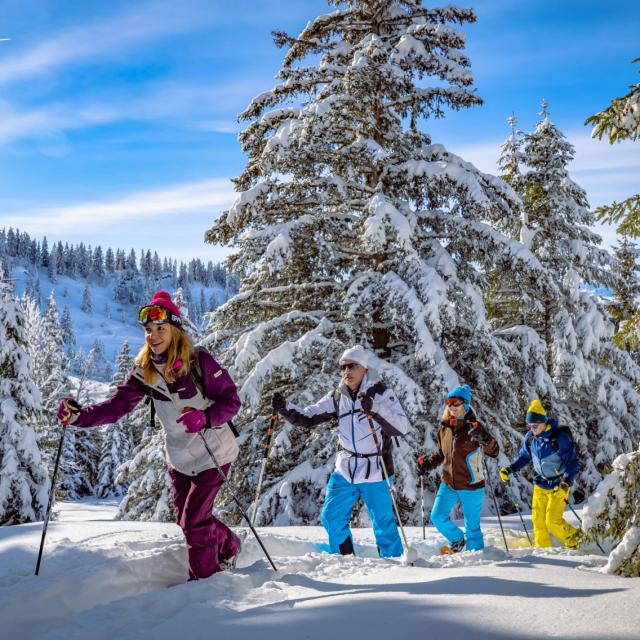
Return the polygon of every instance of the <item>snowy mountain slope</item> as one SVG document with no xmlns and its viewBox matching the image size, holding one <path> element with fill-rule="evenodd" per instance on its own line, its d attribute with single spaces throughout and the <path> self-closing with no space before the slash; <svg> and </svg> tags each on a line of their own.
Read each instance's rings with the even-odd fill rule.
<svg viewBox="0 0 640 640">
<path fill-rule="evenodd" d="M 76 341 L 74 351 L 82 351 L 86 356 L 97 338 L 103 343 L 106 362 L 113 363 L 125 339 L 129 341 L 132 353 L 137 353 L 143 342 L 143 334 L 137 322 L 137 310 L 150 298 L 147 292 L 140 290 L 140 300 L 134 304 L 125 304 L 114 301 L 114 289 L 121 274 L 107 274 L 101 282 L 58 275 L 54 283 L 49 279 L 46 268 L 35 268 L 23 261 L 12 269 L 12 275 L 15 291 L 19 296 L 29 290 L 33 294 L 32 282 L 37 280 L 41 297 L 45 301 L 53 291 L 61 318 L 65 307 L 69 309 Z M 219 285 L 206 286 L 198 282 L 189 285 L 191 298 L 197 301 L 201 298 L 221 305 L 229 294 Z M 91 314 L 83 311 L 83 291 L 88 284 L 92 308 Z M 174 294 L 176 289 L 167 276 L 161 285 Z M 101 376 L 107 382 L 107 376 Z"/>
<path fill-rule="evenodd" d="M 545 552 L 523 548 L 527 542 L 516 518 L 506 519 L 508 541 L 513 550 L 509 555 L 502 550 L 500 529 L 491 517 L 484 520 L 488 548 L 483 552 L 469 552 L 454 556 L 434 556 L 442 540 L 429 526 L 424 542 L 419 527 L 406 530 L 420 557 L 414 568 L 377 558 L 371 529 L 354 530 L 358 557 L 342 557 L 325 554 L 325 532 L 319 527 L 272 527 L 259 530 L 280 571 L 272 572 L 251 535 L 246 539 L 236 572 L 186 584 L 186 552 L 179 529 L 171 524 L 112 521 L 114 503 L 78 502 L 59 504 L 60 519 L 50 525 L 41 575 L 32 576 L 41 530 L 39 523 L 0 529 L 0 598 L 3 638 L 55 640 L 170 638 L 299 639 L 419 637 L 486 640 L 552 637 L 588 640 L 638 638 L 640 581 L 599 573 L 604 557 L 554 549 Z"/>
</svg>

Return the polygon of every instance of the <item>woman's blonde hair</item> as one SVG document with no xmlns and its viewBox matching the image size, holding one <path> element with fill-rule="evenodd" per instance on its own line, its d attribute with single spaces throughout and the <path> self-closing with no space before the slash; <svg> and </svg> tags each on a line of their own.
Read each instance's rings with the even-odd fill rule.
<svg viewBox="0 0 640 640">
<path fill-rule="evenodd" d="M 442 421 L 447 423 L 453 418 L 456 416 L 452 416 L 451 411 L 450 413 L 448 405 L 445 405 L 445 406 L 442 417 Z"/>
<path fill-rule="evenodd" d="M 166 352 L 166 360 L 162 374 L 167 382 L 172 383 L 190 371 L 190 365 L 195 353 L 195 349 L 190 336 L 179 328 L 167 322 L 166 326 L 170 327 L 171 339 L 169 346 Z M 133 362 L 142 370 L 145 384 L 152 385 L 157 374 L 157 370 L 151 358 L 153 353 L 145 340 L 145 342 Z M 179 366 L 175 366 L 177 362 L 181 362 Z"/>
</svg>

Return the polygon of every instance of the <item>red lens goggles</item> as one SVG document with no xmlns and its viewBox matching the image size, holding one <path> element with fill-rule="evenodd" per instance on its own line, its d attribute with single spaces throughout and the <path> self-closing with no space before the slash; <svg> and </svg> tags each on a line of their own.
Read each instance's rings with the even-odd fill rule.
<svg viewBox="0 0 640 640">
<path fill-rule="evenodd" d="M 172 322 L 180 324 L 180 318 L 174 315 L 169 311 L 161 306 L 153 305 L 148 305 L 140 309 L 138 317 L 138 322 L 144 325 L 150 322 L 157 324 L 160 324 L 168 322 Z"/>
</svg>

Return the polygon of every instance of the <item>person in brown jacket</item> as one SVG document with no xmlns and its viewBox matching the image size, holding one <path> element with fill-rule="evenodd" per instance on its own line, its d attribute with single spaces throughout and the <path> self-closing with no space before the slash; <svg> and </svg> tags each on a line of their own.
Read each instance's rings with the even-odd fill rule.
<svg viewBox="0 0 640 640">
<path fill-rule="evenodd" d="M 485 547 L 480 525 L 480 515 L 484 496 L 485 478 L 484 454 L 494 458 L 498 456 L 499 448 L 497 441 L 476 418 L 471 406 L 471 390 L 467 384 L 454 388 L 449 392 L 441 423 L 437 433 L 438 450 L 428 456 L 420 456 L 418 460 L 418 474 L 423 475 L 443 463 L 442 478 L 431 513 L 431 521 L 448 542 L 448 547 L 443 547 L 443 552 L 458 552 L 466 548 L 470 550 L 481 550 Z M 462 504 L 466 534 L 450 519 L 450 512 L 458 501 Z"/>
</svg>

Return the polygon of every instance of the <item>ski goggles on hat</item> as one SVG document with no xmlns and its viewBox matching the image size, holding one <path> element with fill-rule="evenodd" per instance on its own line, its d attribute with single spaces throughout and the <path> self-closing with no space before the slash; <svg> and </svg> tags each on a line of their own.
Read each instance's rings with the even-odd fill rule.
<svg viewBox="0 0 640 640">
<path fill-rule="evenodd" d="M 172 323 L 180 325 L 181 321 L 180 317 L 172 313 L 163 307 L 156 305 L 147 305 L 140 309 L 138 317 L 138 322 L 144 325 L 150 322 L 155 324 Z"/>
</svg>

